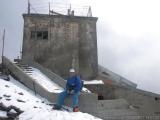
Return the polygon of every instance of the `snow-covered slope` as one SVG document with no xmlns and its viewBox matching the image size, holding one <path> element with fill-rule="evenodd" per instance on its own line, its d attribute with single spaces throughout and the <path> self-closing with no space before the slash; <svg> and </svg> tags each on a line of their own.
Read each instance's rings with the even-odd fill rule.
<svg viewBox="0 0 160 120">
<path fill-rule="evenodd" d="M 63 90 L 63 88 L 58 85 L 51 80 L 39 70 L 33 67 L 29 67 L 33 70 L 31 71 L 33 72 L 29 73 L 28 74 L 29 75 L 34 79 L 40 84 L 47 90 L 51 92 L 58 93 L 62 92 Z M 23 71 L 25 72 L 25 70 Z M 26 72 L 27 73 L 27 70 Z"/>
<path fill-rule="evenodd" d="M 24 111 L 19 117 L 20 120 L 76 120 L 97 120 L 99 119 L 95 117 L 86 113 L 79 112 L 75 113 L 71 112 L 61 111 L 52 110 L 52 106 L 50 106 L 50 103 L 45 99 L 37 95 L 35 96 L 33 92 L 20 83 L 15 80 L 11 77 L 10 76 L 11 80 L 9 81 L 7 81 L 0 79 L 0 98 L 1 96 L 0 102 L 7 106 L 12 105 L 13 105 L 20 108 L 20 109 Z M 4 116 L 7 114 L 4 112 L 0 111 L 0 115 Z"/>
</svg>

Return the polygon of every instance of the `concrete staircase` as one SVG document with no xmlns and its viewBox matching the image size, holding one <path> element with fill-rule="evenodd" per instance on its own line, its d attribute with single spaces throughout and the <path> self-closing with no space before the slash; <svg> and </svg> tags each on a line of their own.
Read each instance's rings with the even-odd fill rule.
<svg viewBox="0 0 160 120">
<path fill-rule="evenodd" d="M 33 71 L 33 68 L 28 65 L 24 64 L 21 64 L 17 62 L 14 63 L 21 68 L 26 74 L 31 75 L 32 75 Z"/>
<path fill-rule="evenodd" d="M 130 106 L 128 102 L 124 99 L 116 99 L 114 100 L 102 100 L 98 101 L 97 107 L 98 111 L 101 111 L 98 114 L 98 116 L 106 120 L 119 120 L 120 117 L 128 116 L 130 117 L 134 116 L 138 116 L 138 112 L 137 109 L 130 109 Z"/>
</svg>

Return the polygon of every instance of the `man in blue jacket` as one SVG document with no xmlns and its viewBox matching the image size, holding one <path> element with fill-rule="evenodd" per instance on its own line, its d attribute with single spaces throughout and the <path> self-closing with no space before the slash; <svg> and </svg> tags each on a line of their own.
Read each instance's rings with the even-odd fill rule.
<svg viewBox="0 0 160 120">
<path fill-rule="evenodd" d="M 69 78 L 67 79 L 66 88 L 64 91 L 59 94 L 57 102 L 56 109 L 61 109 L 61 108 L 64 103 L 65 99 L 68 95 L 72 95 L 72 99 L 73 109 L 74 112 L 78 112 L 79 111 L 78 106 L 78 97 L 80 93 L 82 85 L 81 82 L 82 84 L 82 82 L 79 76 L 77 75 L 76 74 L 75 69 L 71 68 L 69 72 L 70 72 Z"/>
</svg>

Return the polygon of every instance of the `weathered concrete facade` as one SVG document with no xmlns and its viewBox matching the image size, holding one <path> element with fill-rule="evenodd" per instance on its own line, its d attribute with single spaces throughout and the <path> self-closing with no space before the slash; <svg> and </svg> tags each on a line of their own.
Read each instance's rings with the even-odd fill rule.
<svg viewBox="0 0 160 120">
<path fill-rule="evenodd" d="M 28 60 L 35 61 L 44 66 L 48 68 L 57 74 L 65 78 L 67 76 L 69 68 L 74 67 L 84 79 L 91 79 L 97 76 L 98 70 L 97 46 L 97 37 L 96 26 L 97 18 L 95 17 L 85 17 L 69 16 L 55 15 L 33 14 L 25 14 L 23 15 L 24 19 L 24 36 L 23 41 L 22 58 L 28 61 Z"/>
</svg>

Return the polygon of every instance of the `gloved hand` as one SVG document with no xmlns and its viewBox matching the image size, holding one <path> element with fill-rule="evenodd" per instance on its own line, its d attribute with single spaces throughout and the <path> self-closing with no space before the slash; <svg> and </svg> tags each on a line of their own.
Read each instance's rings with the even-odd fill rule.
<svg viewBox="0 0 160 120">
<path fill-rule="evenodd" d="M 74 87 L 75 86 L 71 86 L 67 85 L 66 88 L 68 94 L 73 94 L 75 92 Z"/>
<path fill-rule="evenodd" d="M 73 94 L 74 92 L 73 88 L 72 90 L 69 90 L 68 88 L 67 93 L 69 94 Z"/>
</svg>

